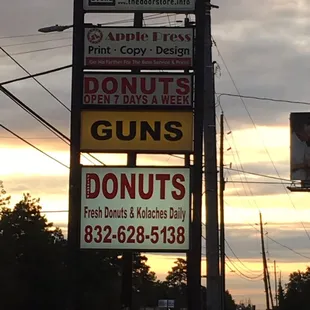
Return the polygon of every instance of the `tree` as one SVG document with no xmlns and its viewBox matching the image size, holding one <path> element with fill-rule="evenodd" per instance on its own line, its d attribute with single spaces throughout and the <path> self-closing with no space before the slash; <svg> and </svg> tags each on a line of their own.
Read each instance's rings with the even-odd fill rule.
<svg viewBox="0 0 310 310">
<path fill-rule="evenodd" d="M 285 304 L 285 295 L 284 290 L 282 286 L 281 279 L 279 279 L 278 288 L 278 293 L 277 291 L 278 297 L 278 302 L 279 306 L 278 309 L 280 310 L 284 310 Z"/>
<path fill-rule="evenodd" d="M 39 309 L 55 309 L 64 301 L 60 298 L 52 299 L 46 304 L 51 295 L 58 294 L 62 295 L 62 291 L 65 287 L 65 282 L 62 276 L 65 267 L 64 258 L 65 242 L 61 230 L 52 228 L 52 223 L 48 223 L 46 218 L 40 214 L 41 208 L 39 204 L 39 199 L 33 199 L 29 194 L 25 194 L 20 202 L 12 209 L 3 206 L 0 212 L 0 272 L 2 282 L 7 284 L 5 288 L 1 290 L 1 299 L 6 305 L 8 309 L 20 309 L 24 308 Z M 56 277 L 51 279 L 50 276 Z"/>
<path fill-rule="evenodd" d="M 178 259 L 174 262 L 175 266 L 171 268 L 173 269 L 172 270 L 168 272 L 168 276 L 166 278 L 167 283 L 169 286 L 176 287 L 181 287 L 185 285 L 186 285 L 187 275 L 187 262 L 186 260 L 181 258 L 176 258 Z"/>
<path fill-rule="evenodd" d="M 0 207 L 4 207 L 8 205 L 9 205 L 10 201 L 10 199 L 11 197 L 7 195 L 7 194 L 4 188 L 3 181 L 0 180 Z"/>
<path fill-rule="evenodd" d="M 166 284 L 170 289 L 168 292 L 170 298 L 172 297 L 176 299 L 176 304 L 179 306 L 186 307 L 187 303 L 187 260 L 180 258 L 176 258 L 178 259 L 174 262 L 175 266 L 173 266 L 171 271 L 168 272 L 168 276 L 166 278 Z M 226 310 L 236 310 L 236 304 L 228 290 L 226 292 L 225 296 L 226 302 Z M 201 285 L 201 290 L 202 296 L 204 303 L 204 309 L 206 309 L 206 288 Z"/>
</svg>

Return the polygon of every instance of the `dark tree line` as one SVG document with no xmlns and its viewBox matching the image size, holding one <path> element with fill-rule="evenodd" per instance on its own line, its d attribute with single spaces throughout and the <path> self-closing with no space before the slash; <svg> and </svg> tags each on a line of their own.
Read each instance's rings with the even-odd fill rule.
<svg viewBox="0 0 310 310">
<path fill-rule="evenodd" d="M 298 271 L 291 273 L 289 279 L 288 283 L 283 287 L 281 282 L 279 282 L 278 289 L 278 295 L 279 305 L 278 310 L 310 310 L 310 267 L 307 267 L 306 271 L 302 272 L 298 270 Z"/>
<path fill-rule="evenodd" d="M 67 242 L 61 230 L 53 226 L 41 213 L 40 200 L 33 198 L 28 194 L 24 194 L 21 200 L 13 208 L 9 208 L 10 200 L 0 181 L 0 271 L 1 287 L 0 291 L 1 309 L 19 310 L 23 309 L 42 310 L 67 310 L 67 297 L 69 285 L 67 267 Z M 92 310 L 102 309 L 117 310 L 121 308 L 120 295 L 121 297 L 122 263 L 121 254 L 114 251 L 86 251 L 80 253 L 80 267 L 77 281 L 80 288 L 80 301 L 83 309 Z M 175 309 L 185 308 L 187 304 L 187 292 L 186 277 L 187 265 L 186 260 L 179 258 L 168 274 L 165 281 L 159 281 L 154 273 L 147 264 L 147 257 L 135 252 L 133 262 L 133 309 L 139 309 L 143 307 L 156 307 L 159 299 L 175 299 Z M 230 294 L 227 291 L 227 310 L 235 310 L 236 306 Z M 205 300 L 206 289 L 202 286 L 202 294 Z"/>
</svg>

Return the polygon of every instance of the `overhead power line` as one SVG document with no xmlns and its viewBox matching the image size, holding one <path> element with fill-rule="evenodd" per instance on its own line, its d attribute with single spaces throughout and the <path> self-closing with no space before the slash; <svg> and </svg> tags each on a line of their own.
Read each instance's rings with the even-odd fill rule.
<svg viewBox="0 0 310 310">
<path fill-rule="evenodd" d="M 21 46 L 33 44 L 37 44 L 49 42 L 52 42 L 65 40 L 72 39 L 71 35 L 70 37 L 60 38 L 44 40 L 39 40 L 27 42 L 18 43 L 2 45 L 3 49 L 5 47 L 7 47 Z"/>
<path fill-rule="evenodd" d="M 41 76 L 53 73 L 60 71 L 65 70 L 72 67 L 72 65 L 65 65 L 67 66 L 63 66 L 49 70 L 34 74 L 33 74 L 18 78 L 6 81 L 0 83 L 0 85 L 4 85 L 13 83 L 21 81 L 35 77 Z"/>
<path fill-rule="evenodd" d="M 236 254 L 226 239 L 225 242 L 228 247 L 232 253 L 242 266 L 250 272 L 253 273 L 261 272 L 259 271 L 254 271 L 247 267 L 240 259 Z M 262 273 L 259 275 L 261 276 L 264 274 Z"/>
<path fill-rule="evenodd" d="M 46 156 L 64 167 L 68 168 L 69 170 L 69 166 L 66 165 L 58 160 L 52 156 L 48 154 L 34 145 L 17 134 L 2 124 L 0 124 L 0 128 L 1 127 L 5 130 L 10 133 L 14 136 L 30 146 Z"/>
<path fill-rule="evenodd" d="M 247 95 L 241 95 L 229 93 L 217 93 L 218 97 L 225 96 L 235 97 L 247 99 L 251 99 L 263 101 L 277 102 L 282 103 L 300 104 L 303 105 L 310 105 L 310 102 L 294 100 L 281 99 L 266 97 L 255 96 Z"/>
<path fill-rule="evenodd" d="M 71 110 L 56 96 L 46 87 L 34 76 L 23 66 L 13 57 L 7 52 L 4 48 L 0 47 L 0 51 L 1 50 L 16 64 L 26 73 L 39 85 L 49 94 L 61 105 L 68 111 L 70 112 Z"/>
<path fill-rule="evenodd" d="M 1 91 L 7 96 L 15 103 L 41 124 L 51 132 L 64 142 L 69 145 L 70 143 L 70 138 L 65 135 L 55 127 L 43 118 L 14 95 L 4 87 L 0 84 L 0 91 Z M 100 164 L 105 165 L 104 163 L 95 157 L 91 154 L 87 154 L 91 157 L 99 162 Z M 85 157 L 88 161 L 89 159 L 83 155 L 81 156 Z"/>
<path fill-rule="evenodd" d="M 217 51 L 219 56 L 221 59 L 228 74 L 237 93 L 242 103 L 244 108 L 252 123 L 255 130 L 258 131 L 254 120 L 242 96 L 231 73 L 213 37 L 212 39 L 213 43 Z M 262 139 L 262 144 L 269 159 L 279 179 L 283 180 L 280 176 L 279 172 L 263 140 Z M 291 197 L 285 184 L 282 184 L 285 192 L 290 202 L 292 207 L 297 211 L 297 209 Z M 310 235 L 305 226 L 302 220 L 300 223 L 304 230 L 309 240 L 310 240 Z"/>
</svg>

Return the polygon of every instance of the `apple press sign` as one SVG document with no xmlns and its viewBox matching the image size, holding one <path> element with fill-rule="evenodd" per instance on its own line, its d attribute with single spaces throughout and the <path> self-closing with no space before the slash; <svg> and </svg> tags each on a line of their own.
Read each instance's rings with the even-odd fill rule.
<svg viewBox="0 0 310 310">
<path fill-rule="evenodd" d="M 84 65 L 90 68 L 101 68 L 122 69 L 135 68 L 146 69 L 150 68 L 155 69 L 188 69 L 193 67 L 193 50 L 194 34 L 192 28 L 127 28 L 119 27 L 115 28 L 99 27 L 85 28 Z"/>
</svg>

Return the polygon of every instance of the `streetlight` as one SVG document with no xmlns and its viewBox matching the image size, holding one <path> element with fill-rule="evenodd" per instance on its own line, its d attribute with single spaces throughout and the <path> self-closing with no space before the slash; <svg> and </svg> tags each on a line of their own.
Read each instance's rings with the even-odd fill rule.
<svg viewBox="0 0 310 310">
<path fill-rule="evenodd" d="M 59 32 L 63 32 L 65 30 L 73 27 L 73 25 L 61 25 L 55 24 L 57 25 L 45 27 L 38 29 L 38 31 L 44 33 Z"/>
</svg>

